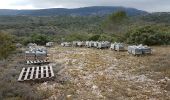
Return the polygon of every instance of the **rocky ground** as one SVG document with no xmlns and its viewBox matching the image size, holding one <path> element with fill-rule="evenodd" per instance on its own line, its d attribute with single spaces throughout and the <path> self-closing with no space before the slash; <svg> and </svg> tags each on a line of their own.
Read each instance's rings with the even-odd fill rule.
<svg viewBox="0 0 170 100">
<path fill-rule="evenodd" d="M 120 52 L 112 51 L 108 49 L 104 50 L 100 50 L 92 48 L 64 47 L 57 46 L 49 49 L 51 59 L 56 65 L 54 67 L 54 71 L 56 76 L 55 81 L 51 82 L 46 82 L 38 85 L 37 87 L 38 91 L 45 91 L 50 94 L 48 99 L 54 100 L 52 99 L 61 100 L 66 99 L 73 100 L 71 99 L 82 100 L 88 100 L 86 99 L 93 100 L 124 100 L 134 100 L 138 99 L 143 100 L 166 100 L 170 99 L 170 79 L 168 78 L 170 75 L 170 47 L 153 47 L 153 54 L 146 56 L 138 56 L 140 57 L 130 55 L 125 52 Z"/>
</svg>

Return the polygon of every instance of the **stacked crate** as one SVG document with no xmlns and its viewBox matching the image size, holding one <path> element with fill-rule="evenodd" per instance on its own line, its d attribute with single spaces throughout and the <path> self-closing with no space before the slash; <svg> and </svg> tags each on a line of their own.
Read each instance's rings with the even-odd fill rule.
<svg viewBox="0 0 170 100">
<path fill-rule="evenodd" d="M 50 47 L 54 46 L 54 42 L 47 42 L 46 45 L 46 47 Z"/>
<path fill-rule="evenodd" d="M 78 45 L 77 46 L 78 41 L 73 41 L 72 44 L 72 46 L 77 47 Z"/>
<path fill-rule="evenodd" d="M 77 42 L 77 44 L 80 48 L 81 47 L 85 46 L 85 42 L 81 41 Z"/>
<path fill-rule="evenodd" d="M 27 51 L 25 51 L 25 58 L 26 62 L 29 61 L 33 61 L 33 62 L 37 60 L 43 61 L 44 60 L 48 60 L 47 54 L 47 50 L 45 48 L 41 48 L 37 47 L 36 48 L 32 47 L 29 47 Z"/>
<path fill-rule="evenodd" d="M 94 42 L 94 47 L 96 47 L 97 49 L 98 45 L 99 42 L 95 41 L 97 42 Z"/>
<path fill-rule="evenodd" d="M 47 51 L 45 50 L 37 50 L 35 56 L 36 54 L 36 59 L 40 60 L 44 60 L 47 59 Z"/>
<path fill-rule="evenodd" d="M 27 50 L 26 52 L 25 50 L 25 56 L 26 64 L 30 65 L 34 64 L 34 66 L 32 67 L 26 67 L 22 68 L 22 70 L 19 76 L 18 81 L 20 82 L 24 81 L 28 81 L 33 80 L 33 81 L 37 80 L 44 81 L 47 79 L 50 79 L 54 77 L 54 74 L 52 66 L 47 58 L 47 50 L 45 48 L 41 48 L 37 46 L 36 47 L 32 47 L 30 46 Z M 44 65 L 44 66 L 39 66 L 39 64 L 43 65 Z M 48 65 L 45 65 L 43 64 L 47 64 L 48 62 Z M 38 66 L 35 65 L 38 64 Z"/>
<path fill-rule="evenodd" d="M 36 56 L 34 51 L 25 51 L 25 60 L 36 60 Z"/>
<path fill-rule="evenodd" d="M 71 47 L 72 46 L 71 42 L 63 42 L 62 41 L 61 46 L 66 47 Z"/>
<path fill-rule="evenodd" d="M 85 47 L 89 47 L 89 45 L 90 41 L 86 41 L 85 43 Z"/>
<path fill-rule="evenodd" d="M 136 45 L 132 46 L 128 46 L 128 53 L 134 55 L 138 55 L 147 54 L 151 54 L 152 53 L 152 49 L 150 47 L 141 45 L 137 46 Z"/>
<path fill-rule="evenodd" d="M 124 45 L 123 43 L 117 43 L 115 46 L 115 50 L 118 51 L 124 51 L 125 50 Z"/>
<path fill-rule="evenodd" d="M 98 42 L 97 48 L 101 49 L 104 48 L 109 48 L 110 46 L 110 42 L 106 41 L 101 41 L 103 42 Z"/>
<path fill-rule="evenodd" d="M 124 51 L 125 49 L 124 44 L 122 43 L 118 43 L 114 42 L 116 43 L 111 44 L 110 48 L 111 50 L 120 51 Z"/>
<path fill-rule="evenodd" d="M 88 47 L 94 47 L 94 41 L 90 41 L 88 45 Z"/>
</svg>

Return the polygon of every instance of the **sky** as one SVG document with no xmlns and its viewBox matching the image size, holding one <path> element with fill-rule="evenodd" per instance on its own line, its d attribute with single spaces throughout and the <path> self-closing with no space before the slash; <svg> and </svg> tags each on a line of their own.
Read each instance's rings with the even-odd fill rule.
<svg viewBox="0 0 170 100">
<path fill-rule="evenodd" d="M 37 9 L 54 8 L 77 8 L 81 7 L 96 6 L 120 6 L 127 7 L 136 8 L 140 10 L 144 10 L 150 12 L 170 12 L 170 0 L 0 0 L 0 9 Z"/>
</svg>

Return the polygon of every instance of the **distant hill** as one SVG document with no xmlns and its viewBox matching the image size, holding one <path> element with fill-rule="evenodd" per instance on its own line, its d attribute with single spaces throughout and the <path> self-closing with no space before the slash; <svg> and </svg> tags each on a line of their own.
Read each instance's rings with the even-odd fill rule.
<svg viewBox="0 0 170 100">
<path fill-rule="evenodd" d="M 54 16 L 63 15 L 80 16 L 84 16 L 97 15 L 101 16 L 113 13 L 114 12 L 121 10 L 123 10 L 130 16 L 134 16 L 146 14 L 148 13 L 145 11 L 139 10 L 132 8 L 119 7 L 105 6 L 93 6 L 95 7 L 91 7 L 77 8 L 73 9 L 57 8 L 46 9 L 32 10 L 16 10 L 4 9 L 0 9 L 0 13 L 1 17 L 3 15 L 15 15 L 32 16 Z"/>
<path fill-rule="evenodd" d="M 150 13 L 140 17 L 142 19 L 145 21 L 149 22 L 162 23 L 166 23 L 170 24 L 170 12 L 157 12 L 153 13 Z"/>
</svg>

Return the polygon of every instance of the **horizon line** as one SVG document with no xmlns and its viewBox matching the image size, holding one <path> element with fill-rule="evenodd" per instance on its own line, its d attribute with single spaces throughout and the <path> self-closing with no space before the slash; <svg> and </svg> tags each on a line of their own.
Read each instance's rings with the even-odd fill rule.
<svg viewBox="0 0 170 100">
<path fill-rule="evenodd" d="M 38 8 L 24 9 L 25 8 L 21 9 L 15 9 L 11 8 L 13 9 L 9 8 L 11 9 L 5 8 L 0 8 L 0 10 L 39 10 L 52 9 L 77 9 L 82 8 L 95 7 L 114 7 L 127 8 L 135 9 L 147 12 L 150 12 L 145 10 L 144 10 L 131 7 L 119 6 L 85 6 L 81 7 L 74 7 L 70 8 L 64 7 L 51 7 L 47 8 L 49 7 L 45 8 Z"/>
</svg>

